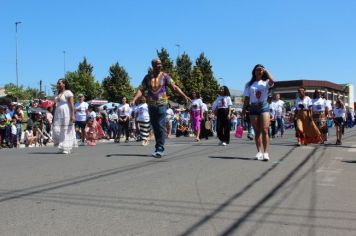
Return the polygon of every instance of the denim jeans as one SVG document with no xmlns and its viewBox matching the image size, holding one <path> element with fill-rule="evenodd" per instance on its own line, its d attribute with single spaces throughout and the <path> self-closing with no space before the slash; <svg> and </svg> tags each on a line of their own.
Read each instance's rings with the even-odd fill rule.
<svg viewBox="0 0 356 236">
<path fill-rule="evenodd" d="M 164 151 L 165 138 L 166 134 L 166 125 L 165 127 L 166 119 L 166 114 L 167 106 L 165 105 L 156 106 L 152 105 L 149 105 L 149 112 L 151 124 L 153 129 L 156 143 L 155 147 L 156 151 Z"/>
</svg>

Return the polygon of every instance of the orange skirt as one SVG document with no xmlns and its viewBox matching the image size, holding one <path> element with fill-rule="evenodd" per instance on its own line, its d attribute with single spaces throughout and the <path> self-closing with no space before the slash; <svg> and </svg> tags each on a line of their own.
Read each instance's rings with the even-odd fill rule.
<svg viewBox="0 0 356 236">
<path fill-rule="evenodd" d="M 317 144 L 322 142 L 321 134 L 318 128 L 315 124 L 313 120 L 308 115 L 308 111 L 305 111 L 299 110 L 297 114 L 296 127 L 296 135 L 299 139 L 300 137 L 301 144 L 308 144 L 312 143 Z"/>
</svg>

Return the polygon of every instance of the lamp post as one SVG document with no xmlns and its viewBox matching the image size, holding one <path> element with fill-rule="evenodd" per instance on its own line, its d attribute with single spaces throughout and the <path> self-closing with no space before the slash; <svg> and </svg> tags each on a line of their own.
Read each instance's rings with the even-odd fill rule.
<svg viewBox="0 0 356 236">
<path fill-rule="evenodd" d="M 17 88 L 19 86 L 18 81 L 19 83 L 18 67 L 18 25 L 22 23 L 23 22 L 18 21 L 16 22 L 15 23 L 16 40 L 16 84 Z"/>
<path fill-rule="evenodd" d="M 63 63 L 64 67 L 64 74 L 63 78 L 65 78 L 66 70 L 66 52 L 67 51 L 63 50 L 63 55 L 64 65 Z"/>
<path fill-rule="evenodd" d="M 222 80 L 222 85 L 226 85 L 225 84 L 224 78 L 219 78 L 217 79 Z"/>
<path fill-rule="evenodd" d="M 177 59 L 180 55 L 180 44 L 175 44 L 176 48 L 177 46 L 178 52 Z"/>
</svg>

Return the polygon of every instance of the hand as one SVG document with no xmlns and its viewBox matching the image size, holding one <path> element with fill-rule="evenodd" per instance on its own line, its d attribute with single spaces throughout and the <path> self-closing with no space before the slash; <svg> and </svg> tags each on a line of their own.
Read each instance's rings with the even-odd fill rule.
<svg viewBox="0 0 356 236">
<path fill-rule="evenodd" d="M 129 103 L 131 105 L 129 106 L 134 106 L 136 102 L 137 101 L 133 100 Z"/>
<path fill-rule="evenodd" d="M 187 96 L 184 97 L 184 98 L 186 102 L 186 103 L 191 102 L 191 99 Z"/>
<path fill-rule="evenodd" d="M 75 121 L 75 116 L 73 114 L 70 119 L 70 123 L 73 124 Z"/>
</svg>

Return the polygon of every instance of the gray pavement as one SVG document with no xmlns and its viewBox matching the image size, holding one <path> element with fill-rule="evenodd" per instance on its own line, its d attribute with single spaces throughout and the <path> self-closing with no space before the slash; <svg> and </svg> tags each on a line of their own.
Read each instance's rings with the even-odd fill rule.
<svg viewBox="0 0 356 236">
<path fill-rule="evenodd" d="M 0 235 L 356 235 L 356 191 L 354 182 L 356 178 L 356 129 L 346 130 L 343 146 L 327 145 L 312 145 L 295 147 L 294 131 L 289 130 L 283 139 L 279 138 L 272 140 L 270 155 L 272 161 L 266 162 L 252 160 L 256 152 L 254 142 L 246 140 L 246 136 L 241 139 L 232 138 L 231 144 L 225 147 L 217 145 L 217 139 L 213 138 L 196 143 L 190 138 L 175 138 L 167 141 L 165 158 L 157 159 L 150 156 L 153 149 L 153 143 L 146 147 L 134 142 L 120 144 L 108 143 L 101 143 L 94 147 L 79 147 L 69 156 L 56 154 L 56 149 L 52 147 L 0 150 Z M 335 143 L 334 129 L 329 142 Z"/>
</svg>

